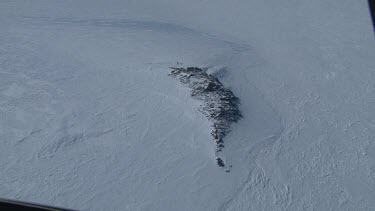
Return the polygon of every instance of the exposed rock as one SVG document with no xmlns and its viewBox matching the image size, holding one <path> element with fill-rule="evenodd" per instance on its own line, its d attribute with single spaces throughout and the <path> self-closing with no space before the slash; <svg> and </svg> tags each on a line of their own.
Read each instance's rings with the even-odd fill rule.
<svg viewBox="0 0 375 211">
<path fill-rule="evenodd" d="M 216 158 L 217 162 L 217 164 L 221 167 L 225 167 L 224 161 L 220 158 Z"/>
<path fill-rule="evenodd" d="M 225 167 L 224 161 L 219 157 L 221 152 L 224 147 L 224 143 L 223 139 L 230 131 L 230 127 L 232 123 L 236 122 L 243 117 L 238 107 L 240 101 L 229 89 L 225 88 L 221 82 L 215 77 L 201 69 L 196 67 L 190 67 L 186 68 L 172 68 L 170 75 L 178 79 L 182 83 L 191 88 L 191 96 L 196 99 L 201 100 L 202 104 L 199 110 L 213 123 L 211 135 L 216 145 L 216 151 L 218 166 Z"/>
</svg>

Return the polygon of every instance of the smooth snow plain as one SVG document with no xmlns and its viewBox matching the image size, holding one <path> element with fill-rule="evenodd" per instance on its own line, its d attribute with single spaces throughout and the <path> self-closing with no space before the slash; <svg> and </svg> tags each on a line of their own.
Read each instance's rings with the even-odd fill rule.
<svg viewBox="0 0 375 211">
<path fill-rule="evenodd" d="M 231 1 L 217 0 L 193 1 L 105 0 L 50 1 L 2 0 L 0 7 L 0 197 L 84 210 L 375 210 L 375 105 L 375 42 L 365 1 L 338 0 L 334 1 L 311 1 L 241 0 Z M 228 174 L 216 165 L 209 121 L 198 111 L 199 103 L 189 96 L 189 90 L 168 75 L 172 66 L 196 66 L 204 68 L 216 76 L 241 99 L 240 109 L 244 118 L 232 126 L 232 131 L 226 138 L 223 153 L 232 168 Z"/>
</svg>

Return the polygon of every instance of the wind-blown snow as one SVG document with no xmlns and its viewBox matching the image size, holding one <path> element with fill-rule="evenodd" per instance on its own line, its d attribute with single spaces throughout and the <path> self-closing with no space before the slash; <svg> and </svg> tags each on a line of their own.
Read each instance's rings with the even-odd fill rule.
<svg viewBox="0 0 375 211">
<path fill-rule="evenodd" d="M 374 110 L 375 98 L 375 43 L 366 1 L 332 0 L 303 1 L 249 0 L 226 1 L 222 0 L 189 1 L 149 0 L 80 0 L 50 1 L 2 0 L 0 7 L 0 197 L 23 200 L 70 208 L 92 210 L 333 210 L 375 210 L 375 114 Z M 210 124 L 198 110 L 199 103 L 189 96 L 189 90 L 168 76 L 170 66 L 176 66 L 178 62 L 186 66 L 205 67 L 212 73 L 241 100 L 240 110 L 245 118 L 233 126 L 225 141 L 225 156 L 234 165 L 230 173 L 225 173 L 216 164 L 210 134 Z"/>
</svg>

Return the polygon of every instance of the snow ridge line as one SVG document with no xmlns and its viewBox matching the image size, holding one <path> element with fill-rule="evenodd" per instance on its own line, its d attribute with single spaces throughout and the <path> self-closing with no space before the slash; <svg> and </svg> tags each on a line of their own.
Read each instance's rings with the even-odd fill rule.
<svg viewBox="0 0 375 211">
<path fill-rule="evenodd" d="M 202 69 L 195 67 L 179 68 L 171 67 L 172 71 L 169 75 L 179 80 L 183 84 L 190 88 L 191 88 L 191 96 L 196 99 L 203 101 L 199 109 L 212 123 L 212 132 L 211 130 L 212 139 L 216 145 L 216 158 L 217 164 L 228 172 L 230 171 L 229 168 L 224 161 L 221 155 L 224 144 L 223 138 L 231 131 L 230 125 L 239 121 L 243 117 L 239 109 L 240 100 L 229 89 L 225 88 L 219 80 Z"/>
</svg>

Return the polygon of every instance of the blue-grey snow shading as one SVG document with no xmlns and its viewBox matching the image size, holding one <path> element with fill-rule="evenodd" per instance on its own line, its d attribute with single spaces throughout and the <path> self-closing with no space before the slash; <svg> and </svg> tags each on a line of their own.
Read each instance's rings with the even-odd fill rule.
<svg viewBox="0 0 375 211">
<path fill-rule="evenodd" d="M 229 89 L 225 88 L 221 82 L 217 78 L 201 69 L 196 67 L 189 67 L 187 68 L 172 68 L 170 75 L 178 79 L 182 83 L 191 88 L 191 96 L 196 99 L 200 100 L 203 102 L 199 109 L 212 123 L 212 130 L 211 135 L 216 144 L 216 156 L 217 164 L 221 167 L 226 167 L 225 163 L 220 156 L 224 143 L 223 139 L 230 131 L 231 124 L 239 121 L 243 117 L 239 109 L 240 100 Z M 226 171 L 230 171 L 227 167 Z"/>
</svg>

